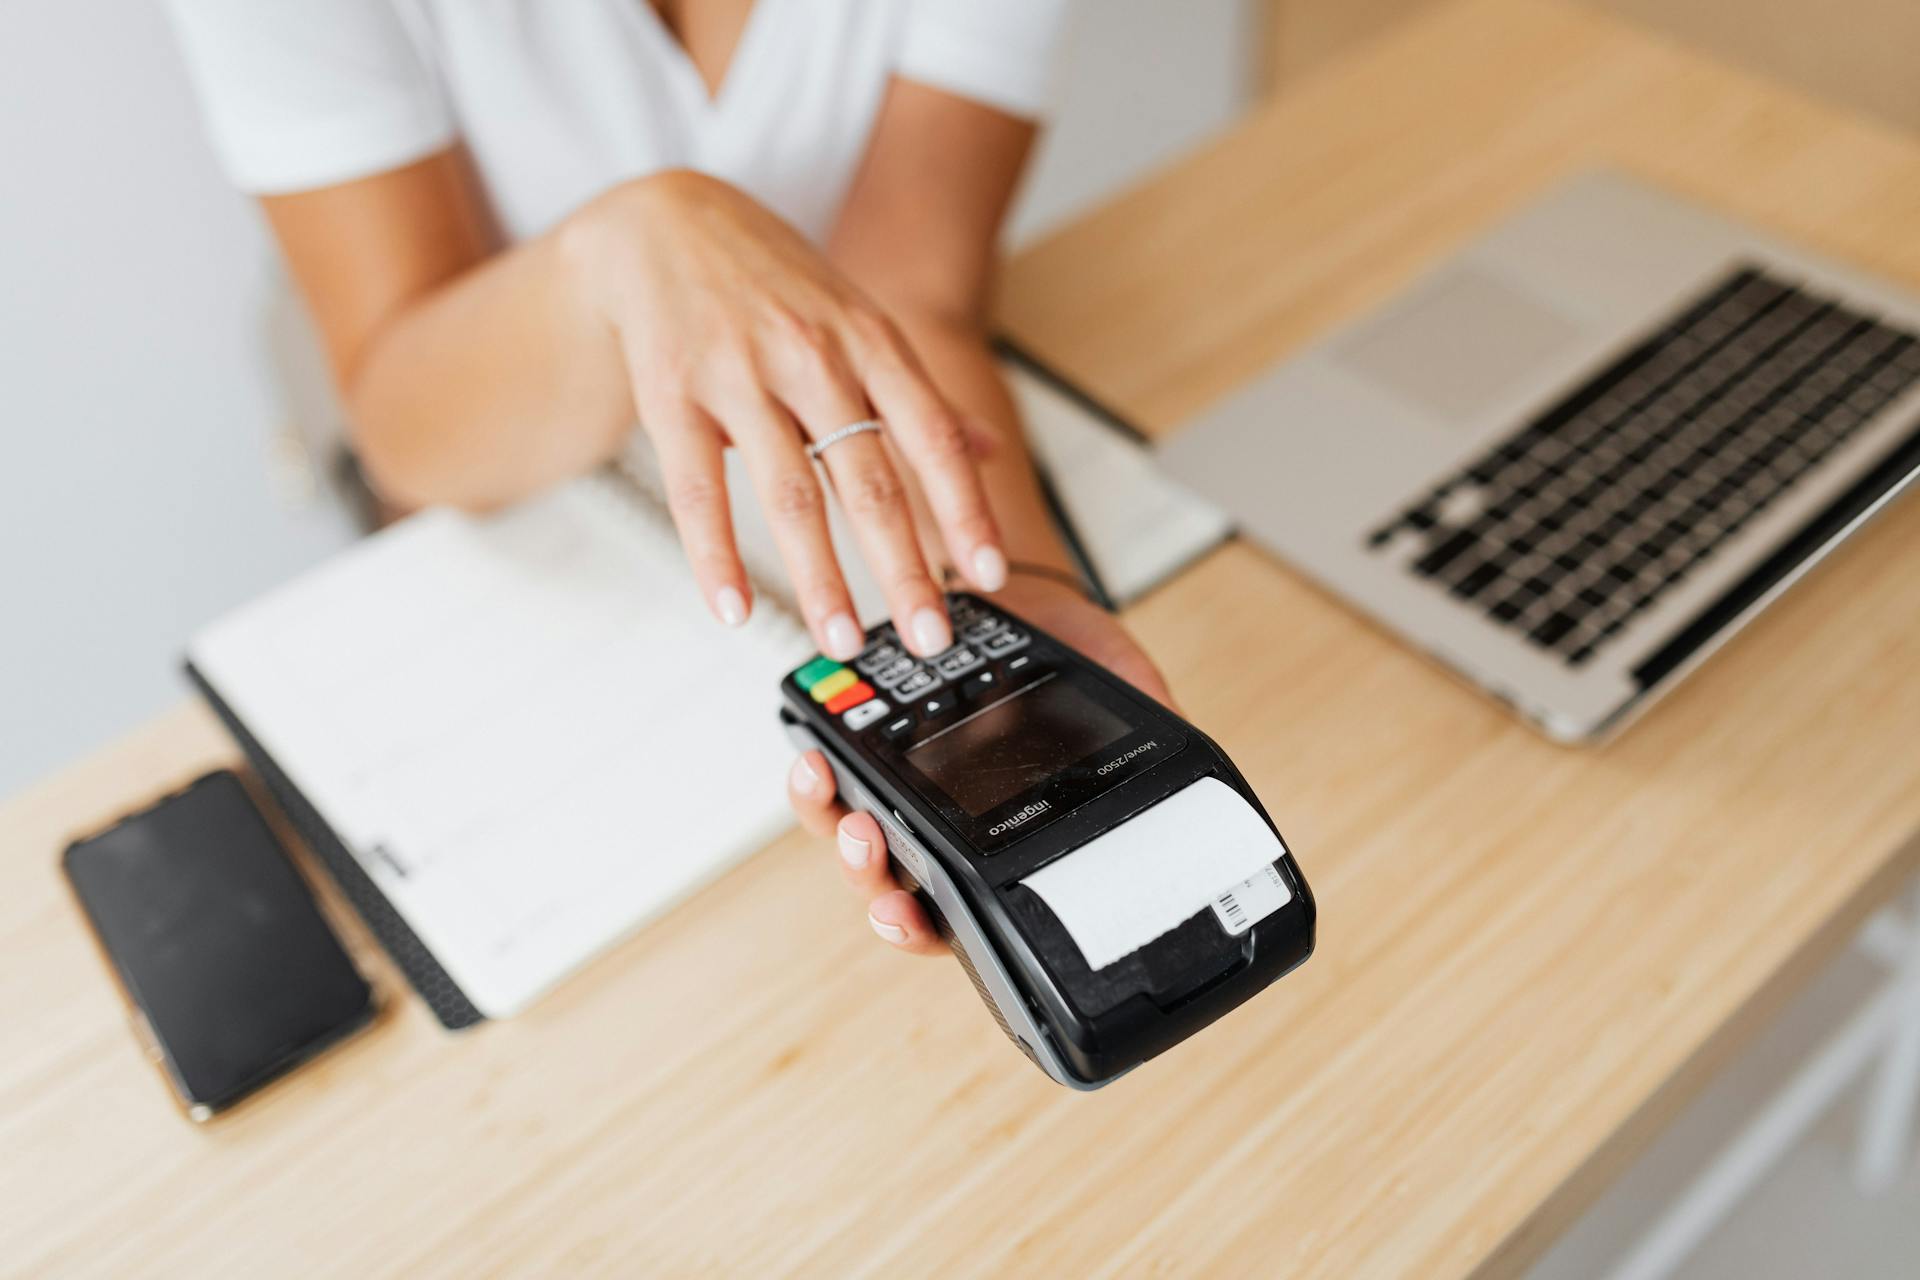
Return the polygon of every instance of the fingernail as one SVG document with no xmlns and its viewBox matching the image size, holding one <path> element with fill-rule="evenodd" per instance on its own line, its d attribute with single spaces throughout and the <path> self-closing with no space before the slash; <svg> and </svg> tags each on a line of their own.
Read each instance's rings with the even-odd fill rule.
<svg viewBox="0 0 1920 1280">
<path fill-rule="evenodd" d="M 897 925 L 881 921 L 870 913 L 869 922 L 875 933 L 883 939 L 894 945 L 899 945 L 905 943 L 907 939 L 906 931 Z"/>
<path fill-rule="evenodd" d="M 911 620 L 911 629 L 915 645 L 923 656 L 931 655 L 942 652 L 952 645 L 952 636 L 948 620 L 942 611 L 929 607 L 924 607 L 915 612 Z"/>
<path fill-rule="evenodd" d="M 715 593 L 713 604 L 717 616 L 726 626 L 737 627 L 743 624 L 747 618 L 746 604 L 742 593 L 732 586 L 723 586 Z"/>
<path fill-rule="evenodd" d="M 790 774 L 790 783 L 800 794 L 811 795 L 816 791 L 821 781 L 804 756 L 796 760 Z"/>
<path fill-rule="evenodd" d="M 845 863 L 850 869 L 859 870 L 867 864 L 871 850 L 870 843 L 851 834 L 842 826 L 837 832 L 840 855 Z"/>
<path fill-rule="evenodd" d="M 975 581 L 982 589 L 990 592 L 999 590 L 1005 585 L 1008 573 L 1007 560 L 998 548 L 984 545 L 974 550 L 973 563 Z"/>
<path fill-rule="evenodd" d="M 844 661 L 857 656 L 863 648 L 863 633 L 851 615 L 841 612 L 829 618 L 824 629 L 827 656 Z"/>
</svg>

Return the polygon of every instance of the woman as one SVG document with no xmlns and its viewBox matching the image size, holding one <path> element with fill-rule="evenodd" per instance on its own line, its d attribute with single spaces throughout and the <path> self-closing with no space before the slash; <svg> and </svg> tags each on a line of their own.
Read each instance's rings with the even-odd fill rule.
<svg viewBox="0 0 1920 1280">
<path fill-rule="evenodd" d="M 823 653 L 850 658 L 863 640 L 829 536 L 810 441 L 904 639 L 923 655 L 952 643 L 940 583 L 947 574 L 995 597 L 1165 699 L 1161 678 L 1117 624 L 1070 587 L 1071 562 L 1052 530 L 984 329 L 1003 217 L 1031 149 L 1064 0 L 214 0 L 171 0 L 217 149 L 237 184 L 257 196 L 323 337 L 366 475 L 387 502 L 500 505 L 611 458 L 637 423 L 656 453 L 674 519 L 701 593 L 720 624 L 740 625 L 754 605 L 733 535 L 721 453 L 737 448 L 772 527 L 801 612 Z M 924 911 L 891 880 L 878 823 L 839 805 L 826 764 L 812 752 L 792 767 L 790 800 L 810 831 L 836 831 L 846 873 L 879 936 L 909 952 L 938 949 Z"/>
</svg>

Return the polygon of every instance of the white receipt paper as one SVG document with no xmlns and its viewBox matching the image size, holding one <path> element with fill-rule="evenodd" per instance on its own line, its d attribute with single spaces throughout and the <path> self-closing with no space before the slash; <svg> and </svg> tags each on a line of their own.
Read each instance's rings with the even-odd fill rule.
<svg viewBox="0 0 1920 1280">
<path fill-rule="evenodd" d="M 1039 895 L 1067 929 L 1092 969 L 1101 969 L 1147 944 L 1232 892 L 1249 917 L 1226 926 L 1236 935 L 1290 900 L 1290 891 L 1266 870 L 1285 850 L 1263 818 L 1229 786 L 1210 776 L 1198 781 L 1025 878 L 1022 883 Z M 1249 906 L 1248 883 L 1264 886 Z"/>
</svg>

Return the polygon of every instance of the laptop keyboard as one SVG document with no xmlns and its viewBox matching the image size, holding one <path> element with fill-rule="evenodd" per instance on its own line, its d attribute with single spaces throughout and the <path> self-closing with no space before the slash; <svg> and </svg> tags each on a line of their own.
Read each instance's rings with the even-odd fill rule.
<svg viewBox="0 0 1920 1280">
<path fill-rule="evenodd" d="M 1920 342 L 1914 335 L 1754 267 L 1740 267 L 1718 282 L 1645 341 L 1369 534 L 1375 551 L 1418 539 L 1408 571 L 1573 666 L 1582 665 L 1920 377 Z"/>
</svg>

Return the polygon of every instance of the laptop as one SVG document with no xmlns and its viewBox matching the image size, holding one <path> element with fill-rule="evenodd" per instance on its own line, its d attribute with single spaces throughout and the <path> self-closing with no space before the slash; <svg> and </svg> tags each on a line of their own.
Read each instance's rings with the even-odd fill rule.
<svg viewBox="0 0 1920 1280">
<path fill-rule="evenodd" d="M 1920 299 L 1861 272 L 1806 254 L 1618 173 L 1578 177 L 1480 237 L 1374 313 L 1333 334 L 1220 404 L 1161 449 L 1171 473 L 1225 508 L 1244 532 L 1563 742 L 1597 741 L 1652 702 L 1910 483 L 1920 462 Z"/>
</svg>

